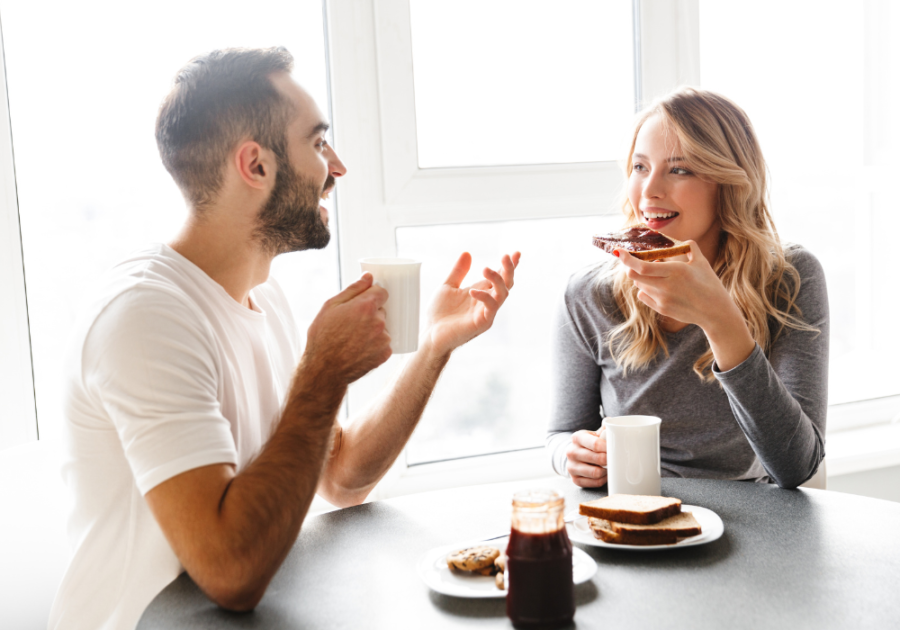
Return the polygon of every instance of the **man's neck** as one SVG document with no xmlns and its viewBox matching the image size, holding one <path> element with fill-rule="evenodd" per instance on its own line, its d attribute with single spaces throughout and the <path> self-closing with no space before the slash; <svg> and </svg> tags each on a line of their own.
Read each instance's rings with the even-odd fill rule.
<svg viewBox="0 0 900 630">
<path fill-rule="evenodd" d="M 233 226 L 210 220 L 199 220 L 192 214 L 176 237 L 168 243 L 170 247 L 193 263 L 224 288 L 231 297 L 247 308 L 251 308 L 249 296 L 251 289 L 267 280 L 269 273 L 272 257 L 262 252 L 255 241 L 248 236 L 252 231 L 245 226 Z"/>
</svg>

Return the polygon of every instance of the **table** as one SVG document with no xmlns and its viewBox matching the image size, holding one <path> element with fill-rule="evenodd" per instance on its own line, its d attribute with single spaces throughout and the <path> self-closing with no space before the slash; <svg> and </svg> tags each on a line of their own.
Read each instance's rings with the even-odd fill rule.
<svg viewBox="0 0 900 630">
<path fill-rule="evenodd" d="M 582 546 L 599 564 L 593 580 L 576 587 L 578 629 L 707 629 L 900 628 L 900 503 L 820 490 L 784 490 L 772 485 L 705 480 L 663 479 L 662 494 L 714 510 L 724 520 L 725 535 L 710 544 L 659 552 L 639 552 Z M 431 592 L 419 579 L 414 568 L 421 555 L 434 547 L 507 531 L 512 491 L 528 487 L 552 487 L 565 495 L 568 511 L 580 502 L 604 496 L 606 492 L 581 490 L 564 478 L 480 486 L 406 496 L 310 517 L 256 611 L 240 615 L 219 609 L 204 596 L 185 573 L 170 585 L 147 607 L 138 630 L 169 629 L 286 628 L 510 628 L 503 600 L 460 599 Z"/>
</svg>

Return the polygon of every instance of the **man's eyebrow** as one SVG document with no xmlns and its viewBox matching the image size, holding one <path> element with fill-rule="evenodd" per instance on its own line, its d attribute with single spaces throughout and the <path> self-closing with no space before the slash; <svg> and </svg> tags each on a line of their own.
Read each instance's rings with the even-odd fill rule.
<svg viewBox="0 0 900 630">
<path fill-rule="evenodd" d="M 330 127 L 329 123 L 322 121 L 317 124 L 310 132 L 306 138 L 310 139 L 320 134 L 327 132 Z"/>
<path fill-rule="evenodd" d="M 667 158 L 667 162 L 685 162 L 684 158 L 679 156 L 675 156 Z M 646 160 L 648 159 L 646 155 L 638 153 L 634 153 L 632 157 L 637 159 L 641 159 Z"/>
</svg>

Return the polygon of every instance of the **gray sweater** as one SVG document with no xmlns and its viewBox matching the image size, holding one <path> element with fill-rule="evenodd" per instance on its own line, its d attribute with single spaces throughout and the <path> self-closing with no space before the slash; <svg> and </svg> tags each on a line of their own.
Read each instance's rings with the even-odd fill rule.
<svg viewBox="0 0 900 630">
<path fill-rule="evenodd" d="M 584 268 L 571 276 L 553 328 L 553 401 L 546 446 L 556 473 L 566 475 L 566 449 L 575 430 L 598 430 L 604 416 L 651 415 L 662 418 L 660 430 L 661 466 L 663 476 L 776 482 L 781 487 L 794 488 L 814 475 L 823 457 L 826 420 L 829 328 L 826 283 L 821 265 L 811 253 L 798 246 L 786 248 L 786 254 L 802 278 L 797 303 L 806 322 L 822 331 L 818 334 L 786 328 L 765 354 L 758 345 L 744 362 L 725 373 L 712 366 L 717 382 L 705 383 L 693 372 L 693 363 L 709 348 L 704 332 L 696 324 L 667 335 L 669 357 L 661 353 L 648 367 L 624 375 L 609 353 L 606 334 L 622 320 L 613 295 L 611 278 L 598 286 L 595 278 L 603 266 L 616 263 L 612 259 Z"/>
</svg>

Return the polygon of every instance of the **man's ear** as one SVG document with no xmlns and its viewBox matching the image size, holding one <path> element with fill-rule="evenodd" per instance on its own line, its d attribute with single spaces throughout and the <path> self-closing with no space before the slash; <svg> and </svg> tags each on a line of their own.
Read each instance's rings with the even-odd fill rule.
<svg viewBox="0 0 900 630">
<path fill-rule="evenodd" d="M 250 187 L 262 190 L 267 188 L 274 184 L 275 174 L 275 161 L 271 151 L 262 148 L 257 142 L 249 140 L 241 143 L 234 154 L 234 164 L 242 180 Z"/>
</svg>

